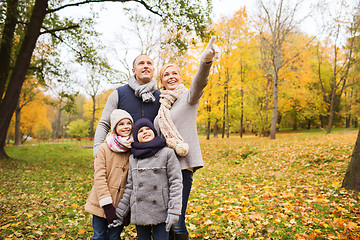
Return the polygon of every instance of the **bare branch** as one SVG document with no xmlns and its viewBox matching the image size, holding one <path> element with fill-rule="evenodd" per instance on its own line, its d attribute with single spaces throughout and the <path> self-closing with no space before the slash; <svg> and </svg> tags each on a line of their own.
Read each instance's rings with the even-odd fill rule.
<svg viewBox="0 0 360 240">
<path fill-rule="evenodd" d="M 47 30 L 40 33 L 40 35 L 49 33 L 52 34 L 59 31 L 63 31 L 76 28 L 80 27 L 80 25 L 76 24 L 78 25 L 75 25 L 67 27 L 57 29 Z"/>
<path fill-rule="evenodd" d="M 64 5 L 57 8 L 47 10 L 46 14 L 51 13 L 64 9 L 64 8 L 78 6 L 90 3 L 113 2 L 119 2 L 123 3 L 128 2 L 136 2 L 142 5 L 149 11 L 157 15 L 162 16 L 162 14 L 157 11 L 153 9 L 155 8 L 150 6 L 143 0 L 85 0 L 83 1 Z"/>
</svg>

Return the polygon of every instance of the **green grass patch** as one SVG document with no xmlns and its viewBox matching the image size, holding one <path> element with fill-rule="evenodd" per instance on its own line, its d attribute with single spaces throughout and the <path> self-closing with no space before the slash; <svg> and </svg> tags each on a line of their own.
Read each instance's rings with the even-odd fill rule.
<svg viewBox="0 0 360 240">
<path fill-rule="evenodd" d="M 338 131 L 329 135 L 319 132 L 279 134 L 275 140 L 250 136 L 243 137 L 233 136 L 228 139 L 214 139 L 208 140 L 200 138 L 205 166 L 194 174 L 193 187 L 188 206 L 187 224 L 191 239 L 356 239 L 360 238 L 359 196 L 340 188 L 356 139 L 356 134 L 344 131 Z M 93 182 L 93 163 L 92 150 L 75 145 L 56 144 L 50 145 L 38 145 L 18 147 L 7 147 L 6 151 L 14 160 L 0 160 L 0 239 L 92 239 L 91 214 L 84 212 L 84 206 Z M 136 239 L 136 230 L 132 224 L 122 234 L 123 239 Z"/>
</svg>

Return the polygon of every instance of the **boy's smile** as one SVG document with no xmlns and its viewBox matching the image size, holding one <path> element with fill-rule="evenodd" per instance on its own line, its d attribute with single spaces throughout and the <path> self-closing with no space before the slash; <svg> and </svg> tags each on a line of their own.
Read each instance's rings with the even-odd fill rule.
<svg viewBox="0 0 360 240">
<path fill-rule="evenodd" d="M 137 137 L 138 137 L 138 141 L 141 143 L 149 142 L 154 139 L 155 136 L 154 133 L 151 128 L 150 128 L 146 126 L 143 127 L 139 129 Z"/>
</svg>

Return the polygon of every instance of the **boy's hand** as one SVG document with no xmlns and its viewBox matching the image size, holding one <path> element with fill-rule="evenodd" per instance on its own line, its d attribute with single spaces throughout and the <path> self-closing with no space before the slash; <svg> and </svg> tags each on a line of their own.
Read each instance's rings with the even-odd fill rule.
<svg viewBox="0 0 360 240">
<path fill-rule="evenodd" d="M 123 224 L 121 220 L 117 219 L 115 219 L 112 223 L 108 224 L 108 228 L 113 228 L 121 226 Z"/>
<path fill-rule="evenodd" d="M 172 214 L 168 214 L 166 221 L 165 220 L 166 226 L 166 231 L 169 232 L 172 225 L 176 223 L 176 221 L 177 223 L 179 219 L 179 215 Z"/>
</svg>

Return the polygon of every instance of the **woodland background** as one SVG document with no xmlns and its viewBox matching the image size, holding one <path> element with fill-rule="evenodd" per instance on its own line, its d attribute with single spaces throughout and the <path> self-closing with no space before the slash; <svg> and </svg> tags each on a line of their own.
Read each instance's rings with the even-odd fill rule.
<svg viewBox="0 0 360 240">
<path fill-rule="evenodd" d="M 201 100 L 198 118 L 199 133 L 216 136 L 227 137 L 232 133 L 242 134 L 247 133 L 274 138 L 277 131 L 288 129 L 302 129 L 320 128 L 329 133 L 333 127 L 358 127 L 359 109 L 359 69 L 358 65 L 359 51 L 359 7 L 352 2 L 340 1 L 328 8 L 329 2 L 318 1 L 313 5 L 307 5 L 306 1 L 258 1 L 258 11 L 249 14 L 245 7 L 230 15 L 208 25 L 206 33 L 217 36 L 216 44 L 223 50 L 220 60 L 214 62 L 208 85 Z M 80 20 L 86 23 L 81 31 L 84 38 L 82 42 L 73 38 L 76 34 L 71 32 L 66 35 L 40 36 L 35 49 L 30 67 L 22 88 L 19 100 L 7 134 L 7 143 L 20 145 L 28 138 L 40 138 L 93 137 L 95 129 L 108 95 L 118 86 L 125 83 L 131 72 L 131 65 L 127 59 L 131 45 L 119 37 L 120 53 L 113 49 L 105 51 L 102 42 L 97 42 L 98 33 L 91 28 L 98 17 L 93 11 L 92 17 Z M 176 62 L 181 68 L 183 81 L 188 88 L 197 68 L 200 54 L 206 45 L 208 37 L 202 38 L 190 33 L 185 34 L 184 42 L 174 47 L 176 33 L 168 32 L 157 15 L 130 8 L 126 13 L 133 25 L 126 27 L 136 40 L 138 50 L 149 55 L 154 59 L 157 70 L 166 62 Z M 317 21 L 311 23 L 311 28 L 320 29 L 314 36 L 299 29 L 302 23 L 315 17 Z M 59 15 L 54 21 L 71 21 Z M 0 7 L 4 8 L 5 4 L 1 2 Z"/>
<path fill-rule="evenodd" d="M 0 97 L 0 239 L 90 239 L 92 234 L 91 217 L 83 208 L 93 181 L 93 162 L 92 149 L 73 144 L 59 144 L 59 138 L 91 138 L 109 94 L 130 77 L 133 51 L 151 55 L 157 70 L 166 62 L 174 62 L 180 66 L 184 83 L 188 88 L 196 71 L 200 56 L 211 35 L 217 36 L 216 43 L 222 51 L 220 60 L 214 61 L 209 80 L 199 106 L 198 129 L 205 166 L 194 175 L 194 186 L 189 203 L 187 223 L 191 239 L 360 239 L 359 200 L 360 182 L 360 131 L 357 138 L 354 130 L 359 128 L 359 5 L 356 1 L 257 0 L 256 9 L 238 8 L 233 15 L 213 20 L 211 1 L 191 0 L 86 0 L 82 1 L 42 0 L 0 0 Z M 117 40 L 109 46 L 102 41 L 95 27 L 103 8 L 109 7 L 110 2 L 123 5 L 125 16 L 131 21 L 126 26 L 119 24 L 122 33 Z M 136 239 L 135 226 L 129 226 L 122 235 L 126 239 Z M 62 9 L 77 8 L 71 13 L 63 14 Z M 54 140 L 44 143 L 36 140 L 50 137 Z"/>
</svg>

